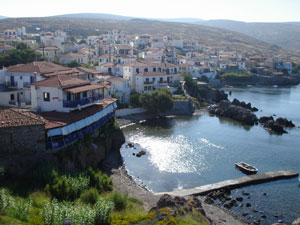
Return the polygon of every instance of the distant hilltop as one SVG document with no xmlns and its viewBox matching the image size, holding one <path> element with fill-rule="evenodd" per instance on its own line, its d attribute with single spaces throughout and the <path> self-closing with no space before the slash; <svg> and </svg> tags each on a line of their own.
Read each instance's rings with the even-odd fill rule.
<svg viewBox="0 0 300 225">
<path fill-rule="evenodd" d="M 0 14 L 0 19 L 4 19 L 8 17 L 2 16 Z"/>
</svg>

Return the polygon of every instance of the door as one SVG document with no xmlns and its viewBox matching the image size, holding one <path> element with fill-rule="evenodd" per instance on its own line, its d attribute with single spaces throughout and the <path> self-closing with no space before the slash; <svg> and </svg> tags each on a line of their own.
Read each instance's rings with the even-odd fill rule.
<svg viewBox="0 0 300 225">
<path fill-rule="evenodd" d="M 14 81 L 15 83 L 14 79 L 14 76 L 10 76 L 10 86 L 14 86 Z"/>
</svg>

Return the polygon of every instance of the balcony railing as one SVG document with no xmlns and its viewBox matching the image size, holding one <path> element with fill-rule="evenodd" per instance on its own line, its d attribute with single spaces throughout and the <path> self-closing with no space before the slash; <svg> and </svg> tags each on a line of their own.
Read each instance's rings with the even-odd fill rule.
<svg viewBox="0 0 300 225">
<path fill-rule="evenodd" d="M 8 81 L 7 83 L 6 81 L 6 86 L 11 87 L 16 87 L 19 85 L 17 84 L 19 83 L 15 82 Z"/>
<path fill-rule="evenodd" d="M 168 81 L 163 80 L 162 82 L 161 80 L 157 82 L 160 84 L 168 84 Z"/>
<path fill-rule="evenodd" d="M 81 99 L 77 100 L 64 100 L 63 103 L 63 107 L 68 108 L 76 108 L 77 106 L 81 106 L 86 105 L 91 103 L 95 103 L 99 101 L 104 99 L 104 95 L 102 94 L 97 94 L 99 95 L 94 95 L 94 96 Z"/>
<path fill-rule="evenodd" d="M 144 81 L 144 84 L 154 84 L 154 81 Z"/>
</svg>

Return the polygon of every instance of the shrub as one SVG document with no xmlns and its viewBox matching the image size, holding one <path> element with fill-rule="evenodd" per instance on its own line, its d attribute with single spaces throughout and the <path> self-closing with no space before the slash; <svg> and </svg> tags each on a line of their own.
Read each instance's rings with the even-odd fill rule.
<svg viewBox="0 0 300 225">
<path fill-rule="evenodd" d="M 31 199 L 27 200 L 19 199 L 13 197 L 9 194 L 7 190 L 1 188 L 0 193 L 0 214 L 3 215 L 7 215 L 14 218 L 24 221 L 27 221 L 29 216 L 29 212 L 31 207 L 32 201 Z"/>
<path fill-rule="evenodd" d="M 74 200 L 79 197 L 82 192 L 83 191 L 88 188 L 90 180 L 89 177 L 87 177 L 81 174 L 80 175 L 76 177 L 72 177 L 69 175 L 65 175 L 59 176 L 57 172 L 53 169 L 52 176 L 52 180 L 51 184 L 46 186 L 46 190 L 50 192 L 54 197 L 60 200 L 70 200 L 70 201 Z"/>
<path fill-rule="evenodd" d="M 60 203 L 55 199 L 51 202 L 45 204 L 43 212 L 43 218 L 45 225 L 61 225 L 65 219 L 72 219 L 72 224 L 77 225 L 82 225 L 80 224 L 89 225 L 93 225 L 97 224 L 102 225 L 109 224 L 110 220 L 110 214 L 113 208 L 113 203 L 109 201 L 105 200 L 101 198 L 97 202 L 93 208 L 89 205 L 75 205 L 71 203 L 67 202 L 62 202 Z"/>
<path fill-rule="evenodd" d="M 100 193 L 110 191 L 112 191 L 113 187 L 112 179 L 107 176 L 107 174 L 103 173 L 100 171 L 95 171 L 91 168 L 90 167 L 87 171 L 87 175 L 89 176 L 90 180 L 90 186 L 92 187 L 96 187 Z"/>
<path fill-rule="evenodd" d="M 90 188 L 89 190 L 85 190 L 81 195 L 80 197 L 81 201 L 87 204 L 92 204 L 92 205 L 96 203 L 97 202 L 99 198 L 99 194 L 97 189 L 95 188 Z"/>
<path fill-rule="evenodd" d="M 112 197 L 111 195 L 111 200 L 114 204 L 115 209 L 119 211 L 124 210 L 126 208 L 128 201 L 128 194 L 124 194 L 124 195 L 118 192 L 113 192 Z"/>
</svg>

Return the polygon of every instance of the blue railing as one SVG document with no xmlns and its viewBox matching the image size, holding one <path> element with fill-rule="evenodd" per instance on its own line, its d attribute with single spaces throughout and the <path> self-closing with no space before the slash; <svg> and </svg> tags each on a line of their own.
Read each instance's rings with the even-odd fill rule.
<svg viewBox="0 0 300 225">
<path fill-rule="evenodd" d="M 81 106 L 96 102 L 100 100 L 102 100 L 104 99 L 104 95 L 102 94 L 97 94 L 99 95 L 94 95 L 94 96 L 81 99 L 77 100 L 63 100 L 63 107 L 68 108 L 75 108 L 79 105 Z"/>
<path fill-rule="evenodd" d="M 69 145 L 73 143 L 82 138 L 88 134 L 94 131 L 103 125 L 111 118 L 114 116 L 114 112 L 112 112 L 107 115 L 91 125 L 73 133 L 62 137 L 61 139 L 52 141 L 48 141 L 46 144 L 46 149 L 49 150 L 53 150 L 60 149 Z"/>
</svg>

